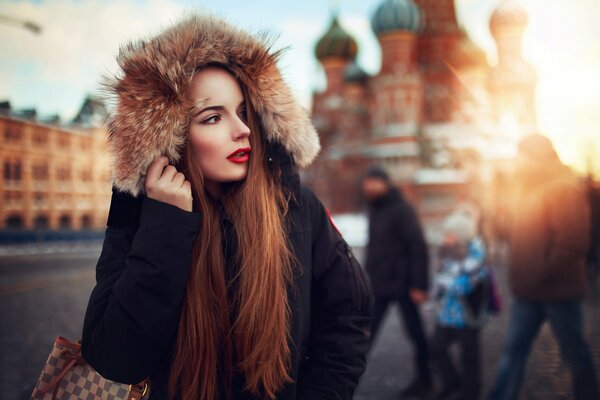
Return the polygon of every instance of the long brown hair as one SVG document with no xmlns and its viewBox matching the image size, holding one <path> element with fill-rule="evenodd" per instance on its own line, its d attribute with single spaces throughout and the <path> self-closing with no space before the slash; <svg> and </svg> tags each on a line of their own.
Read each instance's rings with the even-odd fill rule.
<svg viewBox="0 0 600 400">
<path fill-rule="evenodd" d="M 218 397 L 220 386 L 229 397 L 234 368 L 245 375 L 246 391 L 272 400 L 285 383 L 292 382 L 289 372 L 291 364 L 290 335 L 290 312 L 287 296 L 287 288 L 291 281 L 293 257 L 286 238 L 284 220 L 288 202 L 287 195 L 268 165 L 266 158 L 266 140 L 244 85 L 240 83 L 244 96 L 252 149 L 247 176 L 243 181 L 231 186 L 222 199 L 223 206 L 234 224 L 237 247 L 235 261 L 239 269 L 234 278 L 232 300 L 228 299 L 228 284 L 225 273 L 220 217 L 218 203 L 205 192 L 202 174 L 196 166 L 192 149 L 186 142 L 180 168 L 191 183 L 195 209 L 202 215 L 198 238 L 193 246 L 192 264 L 181 312 L 169 381 L 169 395 L 171 399 L 179 389 L 183 399 L 213 400 Z M 238 365 L 233 365 L 234 354 Z"/>
</svg>

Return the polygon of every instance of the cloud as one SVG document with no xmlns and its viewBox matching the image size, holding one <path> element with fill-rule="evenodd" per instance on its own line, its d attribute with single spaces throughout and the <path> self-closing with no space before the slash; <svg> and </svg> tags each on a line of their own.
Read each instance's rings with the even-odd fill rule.
<svg viewBox="0 0 600 400">
<path fill-rule="evenodd" d="M 184 8 L 176 3 L 164 0 L 150 0 L 145 2 L 88 0 L 84 1 L 57 0 L 48 2 L 32 3 L 17 2 L 1 4 L 0 13 L 35 22 L 43 27 L 41 35 L 34 35 L 28 31 L 12 26 L 0 25 L 0 35 L 4 38 L 0 43 L 0 54 L 9 54 L 8 61 L 0 65 L 0 78 L 9 84 L 0 88 L 0 98 L 8 98 L 17 107 L 27 107 L 36 106 L 41 113 L 55 113 L 59 108 L 62 118 L 69 119 L 75 114 L 85 93 L 92 93 L 97 90 L 100 74 L 117 70 L 115 58 L 120 44 L 127 40 L 145 35 L 172 21 L 168 16 L 178 15 Z M 48 94 L 44 95 L 42 88 L 53 91 L 55 97 L 53 102 L 47 103 Z M 64 94 L 80 92 L 80 100 Z"/>
<path fill-rule="evenodd" d="M 320 86 L 319 77 L 318 65 L 314 57 L 314 47 L 323 28 L 318 19 L 312 21 L 305 18 L 296 18 L 295 17 L 282 19 L 277 25 L 276 29 L 280 34 L 277 42 L 280 47 L 289 47 L 279 64 L 282 74 L 284 78 L 300 101 L 305 107 L 309 108 L 312 100 L 312 93 L 311 89 Z"/>
</svg>

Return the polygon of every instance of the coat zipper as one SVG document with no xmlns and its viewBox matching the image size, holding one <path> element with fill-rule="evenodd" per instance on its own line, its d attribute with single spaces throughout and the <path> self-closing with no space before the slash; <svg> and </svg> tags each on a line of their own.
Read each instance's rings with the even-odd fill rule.
<svg viewBox="0 0 600 400">
<path fill-rule="evenodd" d="M 362 267 L 356 258 L 347 242 L 340 236 L 340 242 L 344 248 L 344 253 L 349 263 L 353 280 L 353 295 L 354 299 L 358 299 L 357 303 L 355 303 L 357 310 L 360 314 L 371 311 L 368 309 L 370 301 L 370 295 L 361 292 L 361 288 L 370 292 L 370 284 L 363 279 L 364 277 Z"/>
</svg>

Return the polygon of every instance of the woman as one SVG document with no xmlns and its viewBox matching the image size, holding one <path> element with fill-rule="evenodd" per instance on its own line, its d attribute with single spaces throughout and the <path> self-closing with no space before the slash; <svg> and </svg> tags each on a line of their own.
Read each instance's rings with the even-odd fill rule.
<svg viewBox="0 0 600 400">
<path fill-rule="evenodd" d="M 245 33 L 210 15 L 190 15 L 155 37 L 122 46 L 118 59 L 123 74 L 105 81 L 108 92 L 116 96 L 117 106 L 109 121 L 109 141 L 113 155 L 113 191 L 104 244 L 97 266 L 97 285 L 92 292 L 85 317 L 82 336 L 82 356 L 107 379 L 133 384 L 150 377 L 150 399 L 350 399 L 365 367 L 369 333 L 371 294 L 367 280 L 318 199 L 300 184 L 296 166 L 308 166 L 319 150 L 318 137 L 305 111 L 296 103 L 275 66 L 280 52 L 271 53 L 265 39 Z"/>
</svg>

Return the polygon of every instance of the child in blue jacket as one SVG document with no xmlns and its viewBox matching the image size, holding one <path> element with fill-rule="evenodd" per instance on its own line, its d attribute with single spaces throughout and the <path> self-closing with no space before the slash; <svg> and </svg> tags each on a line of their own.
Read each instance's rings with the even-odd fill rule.
<svg viewBox="0 0 600 400">
<path fill-rule="evenodd" d="M 433 297 L 436 303 L 436 325 L 431 343 L 432 355 L 436 369 L 441 376 L 442 390 L 437 394 L 436 399 L 453 399 L 470 400 L 479 398 L 481 386 L 479 331 L 487 319 L 487 269 L 485 265 L 486 252 L 484 242 L 477 233 L 476 213 L 472 208 L 464 207 L 452 213 L 444 223 L 444 239 L 438 254 L 438 270 L 434 278 Z M 455 342 L 459 342 L 461 368 L 458 372 L 449 356 L 449 347 Z"/>
</svg>

